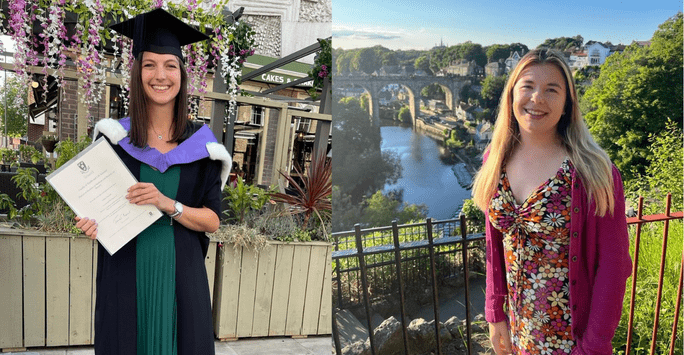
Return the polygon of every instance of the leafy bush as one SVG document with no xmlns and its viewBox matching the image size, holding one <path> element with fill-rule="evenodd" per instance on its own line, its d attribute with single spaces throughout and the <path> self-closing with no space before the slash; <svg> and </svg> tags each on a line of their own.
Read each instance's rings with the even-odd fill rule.
<svg viewBox="0 0 684 355">
<path fill-rule="evenodd" d="M 19 154 L 21 161 L 26 162 L 31 162 L 34 164 L 44 159 L 43 153 L 36 148 L 32 145 L 27 144 L 23 144 L 19 146 Z"/>
<path fill-rule="evenodd" d="M 55 152 L 57 153 L 58 157 L 55 163 L 55 169 L 57 169 L 74 157 L 83 150 L 91 144 L 92 140 L 90 137 L 82 137 L 80 141 L 75 142 L 69 138 L 61 141 L 56 145 Z"/>
<path fill-rule="evenodd" d="M 10 148 L 0 148 L 0 154 L 2 158 L 3 163 L 6 164 L 13 164 L 17 162 L 18 162 L 19 156 L 19 155 L 18 151 Z"/>
<path fill-rule="evenodd" d="M 254 185 L 245 185 L 242 179 L 238 178 L 235 186 L 226 185 L 224 189 L 226 196 L 223 200 L 228 201 L 228 206 L 232 214 L 231 219 L 236 220 L 242 225 L 244 222 L 246 213 L 252 210 L 257 211 L 261 210 L 264 205 L 270 200 L 270 193 L 274 191 L 272 189 L 267 191 Z M 231 216 L 231 214 L 224 211 L 224 214 Z"/>
<path fill-rule="evenodd" d="M 411 122 L 411 113 L 409 107 L 405 106 L 402 106 L 398 114 L 398 120 L 404 123 Z"/>
<path fill-rule="evenodd" d="M 37 227 L 40 231 L 55 232 L 80 233 L 81 231 L 75 227 L 74 220 L 75 214 L 61 198 L 57 192 L 46 182 L 38 184 L 36 180 L 37 169 L 33 168 L 19 168 L 16 175 L 11 179 L 21 191 L 21 196 L 29 203 L 21 209 L 17 210 L 12 199 L 5 194 L 0 194 L 0 208 L 8 209 L 8 218 L 11 220 L 18 216 L 23 226 L 28 227 Z M 57 168 L 75 156 L 90 144 L 90 138 L 86 137 L 77 143 L 67 139 L 59 143 L 56 150 L 60 155 L 56 163 Z M 26 156 L 33 156 L 35 161 L 37 149 L 28 145 L 23 151 Z"/>
<path fill-rule="evenodd" d="M 468 219 L 467 230 L 468 233 L 477 233 L 484 232 L 485 216 L 483 212 L 477 207 L 472 199 L 466 199 L 463 203 L 462 212 L 466 217 Z"/>
</svg>

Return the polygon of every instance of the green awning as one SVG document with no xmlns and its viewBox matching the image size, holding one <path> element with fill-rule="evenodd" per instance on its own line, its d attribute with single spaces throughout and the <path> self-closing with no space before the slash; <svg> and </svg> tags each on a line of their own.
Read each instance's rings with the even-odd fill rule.
<svg viewBox="0 0 684 355">
<path fill-rule="evenodd" d="M 279 68 L 256 77 L 252 79 L 253 81 L 269 83 L 278 85 L 288 83 L 308 76 L 308 71 L 311 69 L 312 65 L 295 61 L 287 64 Z M 244 75 L 263 66 L 275 61 L 279 59 L 256 54 L 247 58 L 247 61 L 242 69 L 242 74 Z M 313 80 L 297 85 L 300 87 L 313 87 Z M 247 67 L 249 64 L 259 66 L 255 68 Z"/>
</svg>

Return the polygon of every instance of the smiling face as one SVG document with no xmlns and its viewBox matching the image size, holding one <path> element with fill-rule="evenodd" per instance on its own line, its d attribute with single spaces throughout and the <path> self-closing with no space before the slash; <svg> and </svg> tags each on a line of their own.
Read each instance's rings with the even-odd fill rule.
<svg viewBox="0 0 684 355">
<path fill-rule="evenodd" d="M 513 112 L 519 128 L 522 135 L 555 135 L 557 126 L 565 107 L 567 89 L 563 73 L 555 64 L 533 64 L 522 70 L 513 88 Z"/>
<path fill-rule="evenodd" d="M 141 71 L 141 79 L 145 94 L 148 99 L 148 104 L 152 106 L 163 106 L 174 105 L 176 97 L 180 91 L 181 79 L 180 63 L 177 56 L 170 54 L 159 54 L 151 52 L 144 52 L 142 56 Z"/>
</svg>

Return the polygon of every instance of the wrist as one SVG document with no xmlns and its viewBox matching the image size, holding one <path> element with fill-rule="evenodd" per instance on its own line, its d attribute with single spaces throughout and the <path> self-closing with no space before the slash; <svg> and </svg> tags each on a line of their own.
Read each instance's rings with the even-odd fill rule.
<svg viewBox="0 0 684 355">
<path fill-rule="evenodd" d="M 180 202 L 176 201 L 173 201 L 172 207 L 172 211 L 171 213 L 167 213 L 171 218 L 176 219 L 180 218 L 183 212 L 183 206 Z"/>
<path fill-rule="evenodd" d="M 173 214 L 175 211 L 174 203 L 177 201 L 167 198 L 167 202 L 164 204 L 164 208 L 160 210 L 168 215 Z"/>
</svg>

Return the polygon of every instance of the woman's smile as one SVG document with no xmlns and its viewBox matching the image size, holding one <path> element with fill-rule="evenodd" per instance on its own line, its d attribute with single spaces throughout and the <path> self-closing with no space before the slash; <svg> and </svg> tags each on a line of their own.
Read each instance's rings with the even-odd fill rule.
<svg viewBox="0 0 684 355">
<path fill-rule="evenodd" d="M 530 66 L 523 70 L 513 89 L 513 112 L 520 129 L 524 134 L 541 135 L 546 135 L 554 132 L 564 110 L 566 95 L 566 85 L 562 72 L 556 66 L 549 64 L 539 64 Z"/>
<path fill-rule="evenodd" d="M 177 57 L 171 54 L 159 54 L 151 52 L 143 52 L 141 77 L 147 98 L 151 104 L 162 106 L 173 105 L 180 89 L 180 64 Z"/>
</svg>

